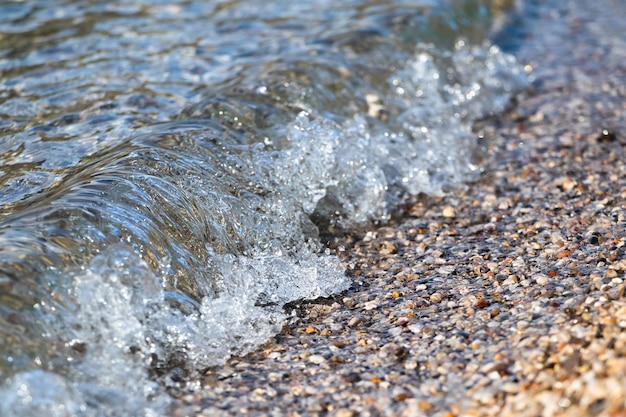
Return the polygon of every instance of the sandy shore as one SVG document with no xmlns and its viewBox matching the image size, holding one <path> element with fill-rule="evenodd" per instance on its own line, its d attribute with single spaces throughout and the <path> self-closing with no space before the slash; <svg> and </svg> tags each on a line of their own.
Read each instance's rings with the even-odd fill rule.
<svg viewBox="0 0 626 417">
<path fill-rule="evenodd" d="M 475 126 L 493 155 L 480 182 L 444 198 L 428 198 L 407 206 L 401 219 L 361 237 L 345 237 L 343 255 L 354 280 L 354 289 L 333 299 L 303 304 L 303 317 L 262 348 L 244 358 L 233 358 L 226 366 L 205 375 L 202 391 L 184 395 L 180 415 L 215 416 L 227 415 L 432 416 L 541 416 L 626 415 L 626 154 L 626 4 L 623 0 L 561 1 L 560 10 L 544 7 L 536 20 L 523 29 L 532 37 L 516 53 L 532 70 L 535 88 L 506 115 Z"/>
</svg>

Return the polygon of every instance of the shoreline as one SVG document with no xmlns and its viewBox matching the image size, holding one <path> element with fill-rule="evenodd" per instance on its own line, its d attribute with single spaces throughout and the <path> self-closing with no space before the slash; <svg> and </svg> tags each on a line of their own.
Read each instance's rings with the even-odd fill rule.
<svg viewBox="0 0 626 417">
<path fill-rule="evenodd" d="M 347 248 L 341 253 L 354 284 L 349 293 L 331 299 L 302 303 L 307 314 L 256 351 L 205 374 L 200 391 L 184 394 L 177 415 L 214 416 L 231 415 L 432 416 L 543 416 L 626 415 L 626 138 L 626 72 L 625 5 L 616 0 L 569 2 L 557 10 L 543 6 L 529 33 L 534 36 L 517 51 L 521 61 L 533 68 L 534 90 L 503 116 L 476 124 L 477 134 L 485 139 L 491 157 L 480 180 L 445 197 L 421 199 L 406 207 L 405 216 L 366 234 L 362 239 L 342 242 Z"/>
</svg>

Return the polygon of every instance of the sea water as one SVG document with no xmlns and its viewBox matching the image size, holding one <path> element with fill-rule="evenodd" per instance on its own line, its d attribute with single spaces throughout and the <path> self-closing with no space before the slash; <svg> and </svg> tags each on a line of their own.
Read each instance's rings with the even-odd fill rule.
<svg viewBox="0 0 626 417">
<path fill-rule="evenodd" d="M 0 416 L 165 416 L 173 402 L 167 391 L 234 355 L 246 354 L 278 332 L 289 318 L 283 307 L 291 301 L 327 297 L 351 286 L 336 256 L 320 244 L 319 229 L 350 230 L 386 221 L 400 203 L 417 194 L 437 195 L 453 191 L 479 175 L 486 150 L 472 130 L 474 121 L 503 111 L 513 97 L 526 86 L 526 75 L 513 58 L 491 43 L 513 3 L 494 0 L 342 1 L 322 0 L 288 1 L 35 0 L 0 4 L 0 368 Z"/>
</svg>

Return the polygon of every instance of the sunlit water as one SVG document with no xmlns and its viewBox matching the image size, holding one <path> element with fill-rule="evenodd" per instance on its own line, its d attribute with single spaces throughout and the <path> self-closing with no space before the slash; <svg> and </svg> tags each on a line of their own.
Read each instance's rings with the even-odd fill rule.
<svg viewBox="0 0 626 417">
<path fill-rule="evenodd" d="M 0 416 L 166 416 L 172 401 L 167 389 L 233 355 L 247 353 L 279 331 L 288 318 L 282 306 L 292 301 L 331 295 L 350 287 L 337 258 L 319 243 L 318 226 L 349 229 L 383 221 L 410 195 L 445 193 L 478 176 L 485 151 L 471 130 L 474 121 L 503 110 L 527 80 L 515 60 L 489 43 L 503 1 L 474 0 L 261 2 L 257 1 L 53 1 L 3 2 L 0 6 L 0 376 Z"/>
</svg>

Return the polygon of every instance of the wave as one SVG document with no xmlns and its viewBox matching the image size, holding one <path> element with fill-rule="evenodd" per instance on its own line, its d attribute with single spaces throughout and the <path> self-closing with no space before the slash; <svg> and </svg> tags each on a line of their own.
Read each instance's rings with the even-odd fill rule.
<svg viewBox="0 0 626 417">
<path fill-rule="evenodd" d="M 106 131 L 104 138 L 70 161 L 48 159 L 47 178 L 37 181 L 38 169 L 15 162 L 36 155 L 38 140 L 20 144 L 12 134 L 2 158 L 10 193 L 5 194 L 0 231 L 0 374 L 7 380 L 0 390 L 0 415 L 34 416 L 51 409 L 54 415 L 163 415 L 172 399 L 165 392 L 210 366 L 218 366 L 233 355 L 244 355 L 277 333 L 289 318 L 283 307 L 290 301 L 330 296 L 351 286 L 336 257 L 320 243 L 319 228 L 352 229 L 386 221 L 395 208 L 412 195 L 447 193 L 479 175 L 484 152 L 471 127 L 475 121 L 504 110 L 513 96 L 526 87 L 526 76 L 513 58 L 484 40 L 493 7 L 485 2 L 467 1 L 409 8 L 401 3 L 386 6 L 364 3 L 360 19 L 325 20 L 323 1 L 316 10 L 320 25 L 307 26 L 300 15 L 273 21 L 263 43 L 251 52 L 235 48 L 226 58 L 227 76 L 214 68 L 188 97 L 189 103 L 165 123 L 142 123 L 122 135 L 116 117 L 94 118 L 93 113 L 60 119 L 55 115 L 40 129 L 17 126 L 28 139 L 36 132 L 63 131 L 72 153 L 86 143 L 68 133 L 81 128 L 83 137 Z M 222 33 L 236 32 L 243 46 L 246 33 L 257 24 L 244 2 L 229 10 Z M 135 95 L 131 104 L 152 107 L 158 101 Z M 284 42 L 276 28 L 303 33 Z"/>
</svg>

